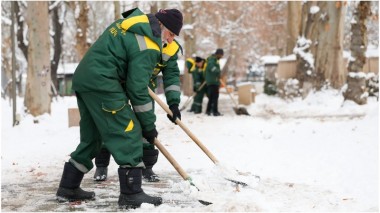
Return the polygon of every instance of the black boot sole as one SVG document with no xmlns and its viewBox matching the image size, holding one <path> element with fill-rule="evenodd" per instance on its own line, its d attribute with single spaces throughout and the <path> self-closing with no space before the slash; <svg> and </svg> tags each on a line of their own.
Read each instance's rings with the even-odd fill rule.
<svg viewBox="0 0 380 213">
<path fill-rule="evenodd" d="M 80 188 L 74 189 L 70 189 L 59 187 L 58 192 L 57 190 L 56 197 L 57 201 L 61 203 L 64 202 L 84 201 L 87 200 L 95 200 L 95 193 L 93 192 L 86 192 Z M 84 193 L 84 192 L 88 194 L 85 196 L 78 196 L 78 193 Z"/>
<path fill-rule="evenodd" d="M 82 199 L 68 198 L 60 196 L 57 196 L 56 199 L 59 203 L 71 202 L 82 201 L 94 201 L 95 199 L 95 197 L 91 198 Z"/>
<path fill-rule="evenodd" d="M 144 203 L 153 204 L 154 206 L 158 206 L 162 204 L 162 198 L 156 197 L 152 197 L 147 195 L 143 192 L 140 192 L 140 193 L 133 195 L 128 195 L 120 194 L 118 203 L 120 208 L 138 208 Z M 130 198 L 126 198 L 129 196 L 130 196 Z M 149 199 L 151 200 L 146 200 Z"/>
</svg>

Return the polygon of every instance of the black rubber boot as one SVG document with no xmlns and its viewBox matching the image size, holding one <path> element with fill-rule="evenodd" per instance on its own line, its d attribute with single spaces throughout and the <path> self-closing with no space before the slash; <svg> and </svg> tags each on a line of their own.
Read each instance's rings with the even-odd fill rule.
<svg viewBox="0 0 380 213">
<path fill-rule="evenodd" d="M 218 112 L 214 112 L 213 115 L 216 116 L 223 116 L 223 114 L 221 114 L 221 113 L 217 111 Z"/>
<path fill-rule="evenodd" d="M 148 181 L 149 182 L 156 182 L 160 181 L 158 176 L 153 172 L 152 168 L 155 164 L 157 162 L 158 158 L 159 151 L 156 149 L 152 150 L 143 150 L 143 157 L 142 159 L 145 165 L 145 169 L 142 169 L 142 173 L 144 180 Z"/>
<path fill-rule="evenodd" d="M 194 108 L 192 104 L 191 108 L 186 112 L 194 112 Z"/>
<path fill-rule="evenodd" d="M 142 168 L 119 168 L 118 170 L 120 185 L 120 194 L 119 198 L 118 203 L 121 208 L 139 208 L 142 203 L 147 203 L 152 204 L 156 206 L 162 204 L 162 197 L 153 197 L 145 194 L 141 187 L 142 181 Z"/>
<path fill-rule="evenodd" d="M 111 153 L 105 148 L 102 148 L 99 154 L 96 156 L 95 160 L 96 170 L 94 176 L 94 180 L 99 181 L 104 181 L 107 179 L 108 167 L 110 160 Z"/>
<path fill-rule="evenodd" d="M 213 115 L 216 116 L 222 116 L 222 115 L 218 110 L 218 102 L 217 99 L 212 108 L 213 109 L 212 112 L 213 110 Z"/>
<path fill-rule="evenodd" d="M 210 116 L 211 114 L 211 104 L 209 103 L 208 102 L 206 110 L 206 114 Z"/>
<path fill-rule="evenodd" d="M 97 181 L 105 181 L 107 178 L 108 168 L 106 167 L 97 167 L 94 175 L 94 180 Z"/>
<path fill-rule="evenodd" d="M 84 200 L 91 200 L 95 199 L 95 193 L 93 192 L 88 192 L 81 189 L 80 186 L 82 180 L 84 175 L 84 173 L 80 171 L 70 163 L 66 162 L 64 166 L 64 168 L 62 176 L 58 190 L 56 194 L 58 202 L 59 201 L 60 202 Z"/>
</svg>

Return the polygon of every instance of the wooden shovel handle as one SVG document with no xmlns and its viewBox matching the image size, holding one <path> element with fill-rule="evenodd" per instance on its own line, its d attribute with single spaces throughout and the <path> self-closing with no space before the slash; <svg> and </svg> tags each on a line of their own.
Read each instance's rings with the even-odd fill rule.
<svg viewBox="0 0 380 213">
<path fill-rule="evenodd" d="M 180 110 L 181 111 L 187 107 L 187 106 L 191 101 L 197 94 L 206 84 L 206 82 L 203 82 L 201 85 L 193 95 L 189 97 L 185 103 L 183 105 Z"/>
<path fill-rule="evenodd" d="M 215 157 L 201 142 L 183 123 L 180 119 L 177 118 L 175 121 L 185 132 L 202 150 L 214 163 L 215 164 L 219 163 L 219 162 Z M 165 103 L 148 87 L 149 93 L 152 98 L 166 111 L 166 113 L 172 116 L 172 112 L 171 111 Z"/>
<path fill-rule="evenodd" d="M 231 99 L 235 107 L 238 108 L 238 104 L 237 104 L 232 96 L 228 90 L 227 87 L 224 82 L 220 79 L 220 82 L 224 88 L 225 88 L 227 93 Z"/>
<path fill-rule="evenodd" d="M 189 176 L 172 156 L 166 149 L 159 141 L 156 137 L 154 143 L 154 144 L 173 166 L 176 170 L 182 177 L 185 180 L 191 180 L 190 176 Z"/>
</svg>

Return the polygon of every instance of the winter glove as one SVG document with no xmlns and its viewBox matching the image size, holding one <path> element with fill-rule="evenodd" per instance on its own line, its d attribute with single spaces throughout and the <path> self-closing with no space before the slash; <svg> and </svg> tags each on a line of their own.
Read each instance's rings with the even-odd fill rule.
<svg viewBox="0 0 380 213">
<path fill-rule="evenodd" d="M 198 91 L 200 84 L 198 83 L 196 83 L 193 88 L 195 88 L 193 90 L 195 91 L 193 92 L 198 92 Z"/>
<path fill-rule="evenodd" d="M 154 141 L 157 136 L 158 136 L 158 133 L 155 127 L 154 129 L 153 129 L 149 131 L 143 131 L 142 134 L 143 136 L 149 143 L 154 144 Z"/>
<path fill-rule="evenodd" d="M 178 104 L 173 104 L 169 106 L 169 108 L 171 111 L 173 115 L 173 117 L 168 114 L 167 115 L 167 116 L 169 119 L 170 120 L 175 124 L 177 125 L 175 121 L 178 117 L 179 120 L 181 120 L 181 114 L 179 109 L 178 108 Z"/>
</svg>

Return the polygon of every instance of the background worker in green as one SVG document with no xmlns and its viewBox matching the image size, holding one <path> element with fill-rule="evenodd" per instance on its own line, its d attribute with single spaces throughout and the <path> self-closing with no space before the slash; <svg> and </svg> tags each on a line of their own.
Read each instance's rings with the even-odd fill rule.
<svg viewBox="0 0 380 213">
<path fill-rule="evenodd" d="M 180 89 L 180 73 L 177 62 L 178 58 L 178 53 L 181 48 L 180 44 L 175 39 L 172 43 L 164 43 L 160 62 L 156 64 L 150 81 L 149 86 L 154 92 L 157 86 L 157 77 L 160 72 L 162 72 L 164 88 L 167 103 L 171 109 L 175 117 L 181 119 L 181 115 L 178 108 L 180 101 L 181 90 Z M 159 182 L 159 177 L 151 170 L 157 161 L 159 152 L 154 145 L 144 140 L 143 149 L 143 160 L 145 167 L 142 171 L 143 178 L 149 182 Z M 96 171 L 93 178 L 97 181 L 105 181 L 107 177 L 108 166 L 110 161 L 110 152 L 104 147 L 102 147 L 101 152 L 97 155 L 95 159 Z M 153 109 L 155 101 L 152 99 Z M 174 123 L 174 122 L 170 117 L 169 119 Z M 177 108 L 178 112 L 175 112 Z"/>
<path fill-rule="evenodd" d="M 102 144 L 109 150 L 119 167 L 118 171 L 120 184 L 120 193 L 118 204 L 123 207 L 138 207 L 143 203 L 148 203 L 160 206 L 163 200 L 159 197 L 152 197 L 144 193 L 141 187 L 143 162 L 142 155 L 143 137 L 152 144 L 158 134 L 155 124 L 156 118 L 147 87 L 154 67 L 159 62 L 162 49 L 162 41 L 171 43 L 175 35 L 179 35 L 183 22 L 182 13 L 175 9 L 161 10 L 157 13 L 146 15 L 136 8 L 124 13 L 124 19 L 118 20 L 111 24 L 91 47 L 80 62 L 74 74 L 73 81 L 73 89 L 75 90 L 81 118 L 80 123 L 80 142 L 76 149 L 71 155 L 70 161 L 65 163 L 62 176 L 57 193 L 57 200 L 79 200 L 94 199 L 95 193 L 82 190 L 80 185 L 84 175 L 93 168 L 92 160 L 100 151 Z M 124 82 L 125 92 L 120 82 Z"/>
<path fill-rule="evenodd" d="M 186 64 L 187 72 L 192 75 L 193 83 L 193 91 L 196 92 L 195 87 L 195 75 L 196 75 L 194 71 L 195 71 L 196 67 L 197 60 L 199 61 L 201 58 L 197 56 L 195 56 L 187 58 L 185 64 Z M 192 106 L 189 111 L 188 109 L 188 112 L 194 112 L 194 108 Z"/>
<path fill-rule="evenodd" d="M 205 73 L 205 77 L 207 86 L 207 93 L 209 100 L 207 105 L 206 114 L 209 115 L 219 116 L 223 115 L 218 111 L 219 85 L 220 85 L 220 78 L 221 72 L 219 63 L 219 59 L 223 58 L 224 53 L 223 49 L 217 49 L 216 52 L 207 58 L 207 64 Z"/>
<path fill-rule="evenodd" d="M 192 73 L 194 71 L 195 67 L 195 58 L 197 57 L 190 57 L 188 58 L 187 58 L 185 63 L 186 65 L 187 71 L 188 73 Z"/>
<path fill-rule="evenodd" d="M 196 92 L 196 95 L 194 96 L 194 100 L 192 105 L 191 108 L 195 114 L 198 114 L 202 112 L 202 108 L 203 98 L 206 92 L 207 92 L 207 88 L 205 84 L 201 89 L 201 85 L 206 82 L 205 81 L 205 76 L 206 60 L 202 58 L 198 57 L 196 59 L 196 67 L 194 71 L 193 72 L 194 92 Z"/>
</svg>

